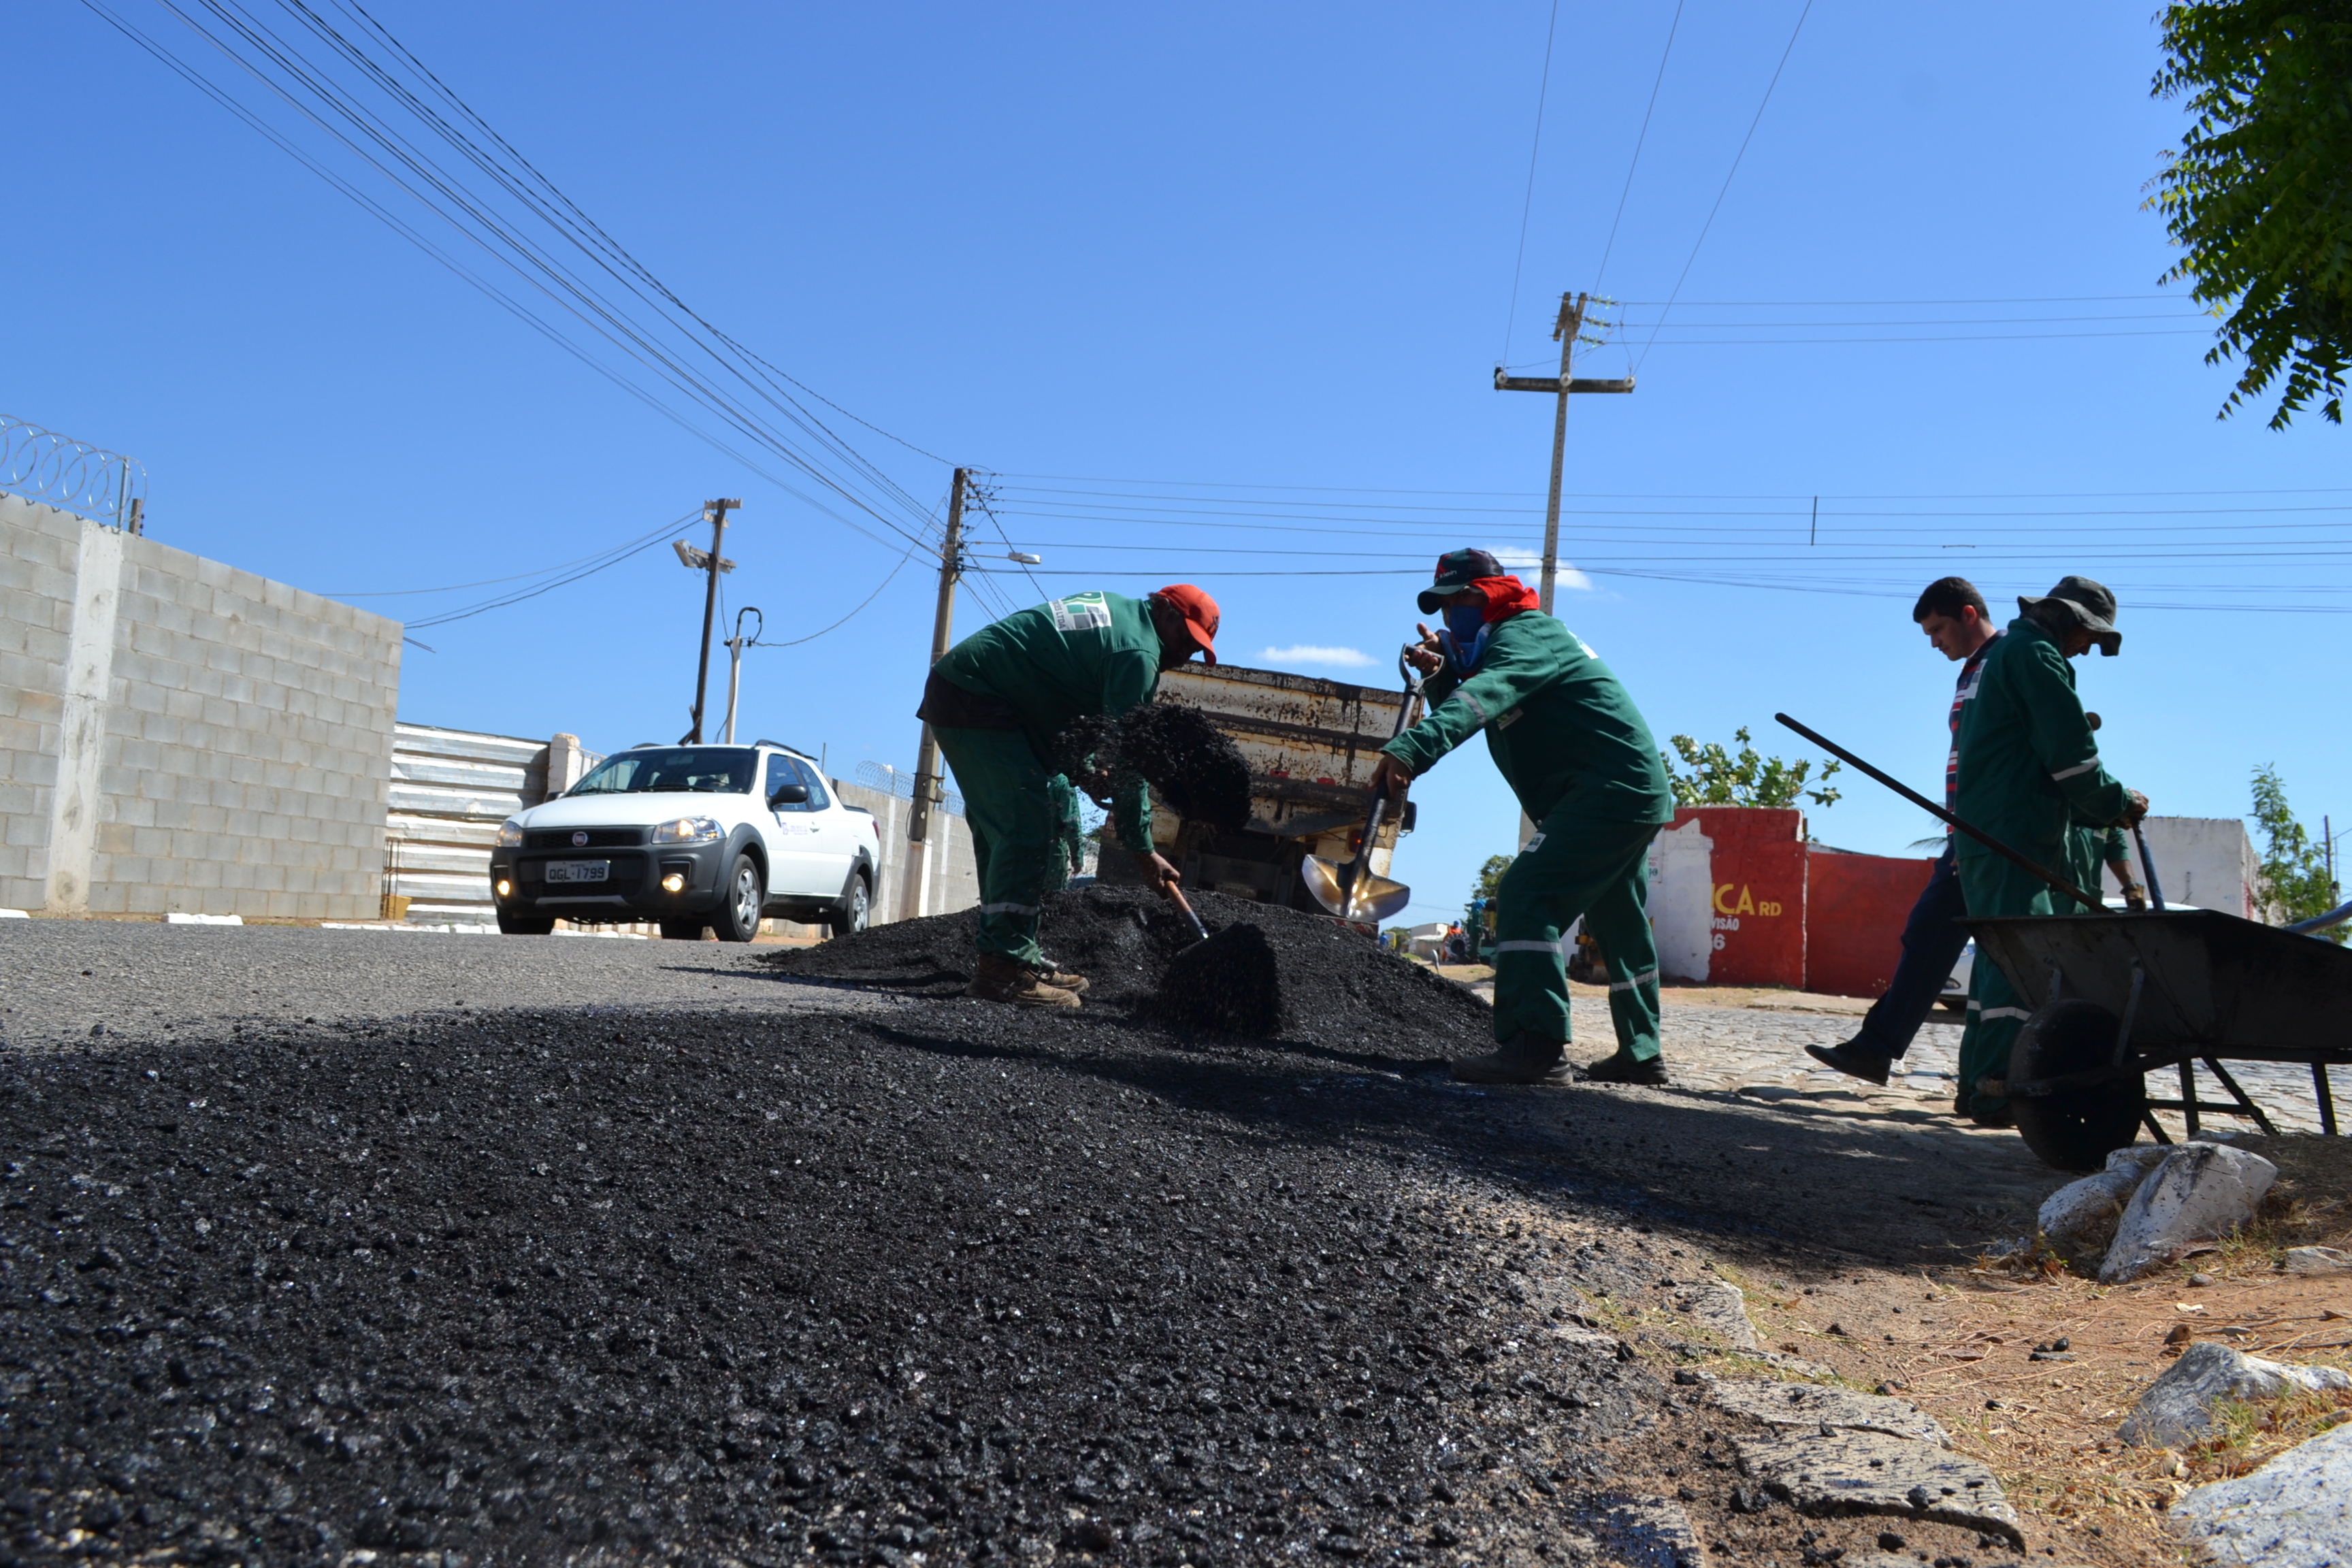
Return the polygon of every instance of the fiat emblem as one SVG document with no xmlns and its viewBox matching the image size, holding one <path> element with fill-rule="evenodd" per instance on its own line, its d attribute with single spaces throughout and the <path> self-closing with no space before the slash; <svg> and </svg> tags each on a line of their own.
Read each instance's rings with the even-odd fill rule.
<svg viewBox="0 0 2352 1568">
<path fill-rule="evenodd" d="M 589 841 L 589 834 L 584 831 L 575 831 L 572 836 L 571 841 L 573 847 L 578 847 L 588 846 Z"/>
</svg>

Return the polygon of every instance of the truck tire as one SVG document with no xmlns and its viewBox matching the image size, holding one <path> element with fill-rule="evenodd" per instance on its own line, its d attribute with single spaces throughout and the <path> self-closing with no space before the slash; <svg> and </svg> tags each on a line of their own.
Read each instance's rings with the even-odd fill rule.
<svg viewBox="0 0 2352 1568">
<path fill-rule="evenodd" d="M 2110 1082 L 2043 1097 L 2010 1097 L 2019 1131 L 2032 1152 L 2053 1168 L 2065 1171 L 2096 1171 L 2111 1152 L 2134 1142 L 2146 1108 L 2146 1086 L 2137 1072 L 2127 1072 Z M 2036 1010 L 2021 1029 L 2008 1066 L 2008 1082 L 2024 1082 L 2105 1067 L 2112 1060 L 2119 1023 L 2114 1015 L 2084 998 L 2061 998 Z"/>
<path fill-rule="evenodd" d="M 709 922 L 721 942 L 749 942 L 757 936 L 765 898 L 765 882 L 758 863 L 749 853 L 737 855 L 724 882 L 725 901 L 710 914 Z"/>
<path fill-rule="evenodd" d="M 825 921 L 830 937 L 836 938 L 856 934 L 866 929 L 870 920 L 871 896 L 863 871 L 854 874 L 843 899 L 827 910 Z"/>
<path fill-rule="evenodd" d="M 496 918 L 501 934 L 541 936 L 551 934 L 555 917 L 539 917 L 513 915 L 500 910 Z"/>
</svg>

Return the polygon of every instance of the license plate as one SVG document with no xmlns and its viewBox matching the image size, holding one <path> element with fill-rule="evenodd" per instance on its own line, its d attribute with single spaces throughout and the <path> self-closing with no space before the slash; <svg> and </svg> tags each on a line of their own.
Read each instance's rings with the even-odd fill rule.
<svg viewBox="0 0 2352 1568">
<path fill-rule="evenodd" d="M 545 880 L 550 883 L 600 883 L 610 879 L 611 862 L 604 860 L 584 861 L 549 861 L 544 868 Z"/>
</svg>

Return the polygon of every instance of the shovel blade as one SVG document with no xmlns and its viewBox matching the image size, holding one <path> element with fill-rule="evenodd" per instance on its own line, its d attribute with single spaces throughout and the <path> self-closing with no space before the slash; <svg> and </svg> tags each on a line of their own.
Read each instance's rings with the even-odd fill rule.
<svg viewBox="0 0 2352 1568">
<path fill-rule="evenodd" d="M 1343 885 L 1342 865 L 1321 857 L 1308 856 L 1302 860 L 1302 879 L 1310 896 L 1325 910 L 1345 921 L 1381 922 L 1402 910 L 1412 900 L 1409 886 L 1358 868 L 1352 889 Z"/>
</svg>

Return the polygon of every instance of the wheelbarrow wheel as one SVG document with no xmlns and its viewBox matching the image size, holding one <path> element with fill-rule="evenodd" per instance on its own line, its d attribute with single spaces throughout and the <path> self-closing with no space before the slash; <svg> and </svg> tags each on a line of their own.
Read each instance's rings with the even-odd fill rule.
<svg viewBox="0 0 2352 1568">
<path fill-rule="evenodd" d="M 2030 1149 L 2047 1164 L 2063 1171 L 2090 1171 L 2102 1167 L 2108 1153 L 2134 1142 L 2146 1107 L 2145 1086 L 2137 1072 L 2125 1072 L 2110 1082 L 2044 1096 L 2011 1095 L 2009 1100 L 2020 1132 Z M 2042 1006 L 2025 1022 L 2012 1047 L 2007 1081 L 2018 1084 L 2099 1068 L 2112 1062 L 2119 1025 L 2114 1015 L 2084 998 L 2062 998 Z"/>
</svg>

